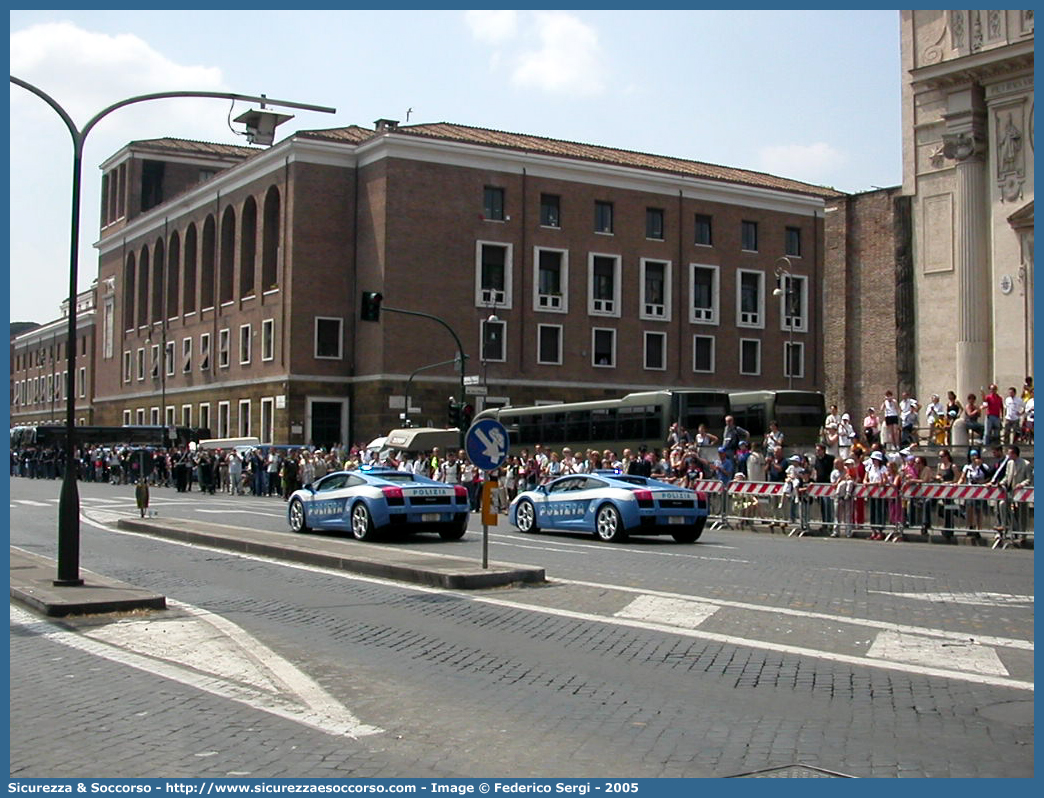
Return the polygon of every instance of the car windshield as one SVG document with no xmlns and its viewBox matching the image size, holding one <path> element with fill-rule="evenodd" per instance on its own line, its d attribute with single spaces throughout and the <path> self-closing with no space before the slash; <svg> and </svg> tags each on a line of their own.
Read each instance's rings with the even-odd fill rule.
<svg viewBox="0 0 1044 798">
<path fill-rule="evenodd" d="M 415 475 L 407 472 L 392 472 L 390 471 L 373 474 L 375 476 L 383 480 L 391 482 L 416 482 Z"/>
<path fill-rule="evenodd" d="M 649 482 L 646 477 L 629 475 L 619 475 L 613 477 L 614 481 L 623 482 L 639 486 L 646 486 Z"/>
</svg>

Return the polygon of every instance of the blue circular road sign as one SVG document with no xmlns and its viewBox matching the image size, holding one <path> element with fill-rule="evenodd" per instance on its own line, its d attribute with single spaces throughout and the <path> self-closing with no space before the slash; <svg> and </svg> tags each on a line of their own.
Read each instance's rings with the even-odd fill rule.
<svg viewBox="0 0 1044 798">
<path fill-rule="evenodd" d="M 482 470 L 489 471 L 500 467 L 506 459 L 509 445 L 507 429 L 496 419 L 486 418 L 475 422 L 469 429 L 465 438 L 465 449 L 469 458 L 473 464 Z"/>
</svg>

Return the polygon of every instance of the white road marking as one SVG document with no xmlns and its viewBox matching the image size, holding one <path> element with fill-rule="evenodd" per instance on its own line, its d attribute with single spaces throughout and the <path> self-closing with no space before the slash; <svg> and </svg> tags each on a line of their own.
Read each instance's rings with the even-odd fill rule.
<svg viewBox="0 0 1044 798">
<path fill-rule="evenodd" d="M 184 604 L 169 602 L 190 613 L 191 619 L 125 620 L 79 632 L 44 621 L 12 605 L 10 609 L 11 623 L 55 642 L 247 705 L 253 708 L 338 736 L 360 737 L 380 733 L 382 729 L 364 724 L 311 678 L 228 620 Z"/>
<path fill-rule="evenodd" d="M 717 605 L 701 602 L 642 595 L 635 599 L 623 609 L 615 613 L 616 617 L 651 621 L 689 629 L 696 629 L 719 609 Z"/>
<path fill-rule="evenodd" d="M 549 539 L 537 545 L 529 545 L 517 542 L 519 538 L 513 536 L 497 534 L 490 537 L 502 538 L 504 542 L 499 545 L 509 545 L 522 548 L 553 551 L 559 553 L 576 553 L 571 549 L 586 550 L 596 550 L 604 553 L 625 551 L 645 555 L 668 557 L 677 557 L 749 564 L 750 560 L 722 557 L 712 557 L 681 551 L 662 551 L 647 549 L 629 548 L 617 546 L 608 546 L 604 544 L 592 544 L 576 543 L 565 540 L 559 540 Z M 711 544 L 700 544 L 701 549 L 706 547 L 723 548 L 735 548 L 726 546 L 715 546 Z"/>
<path fill-rule="evenodd" d="M 18 505 L 38 507 L 52 507 L 52 502 L 43 502 L 25 499 L 14 499 L 13 502 Z"/>
<path fill-rule="evenodd" d="M 279 513 L 263 512 L 239 508 L 208 509 L 196 507 L 195 511 L 201 513 L 208 514 L 231 515 L 239 514 L 256 515 L 262 516 L 267 518 L 278 517 L 282 517 L 285 513 Z"/>
<path fill-rule="evenodd" d="M 350 580 L 383 585 L 413 592 L 453 596 L 478 603 L 587 621 L 668 633 L 732 645 L 820 659 L 862 667 L 874 667 L 1034 692 L 1034 683 L 1008 677 L 966 672 L 865 656 L 849 655 L 678 627 L 634 619 L 614 617 L 547 607 L 517 601 L 404 583 L 377 577 L 371 577 L 315 566 L 288 562 L 265 556 L 232 552 L 217 548 L 185 542 L 160 539 L 166 543 L 199 550 L 208 550 L 243 559 L 258 561 Z M 865 619 L 723 600 L 645 589 L 572 580 L 556 579 L 554 583 L 593 587 L 608 591 L 657 596 L 716 605 L 854 625 L 965 643 L 969 642 L 969 635 L 945 630 L 909 626 Z M 973 641 L 981 645 L 998 646 L 1033 651 L 1033 641 L 979 635 Z M 102 527 L 106 531 L 132 535 L 138 534 Z"/>
<path fill-rule="evenodd" d="M 995 649 L 968 641 L 960 643 L 888 631 L 878 633 L 866 656 L 899 662 L 917 664 L 932 667 L 954 669 L 976 673 L 1008 676 L 1008 671 L 1001 662 Z"/>
<path fill-rule="evenodd" d="M 889 591 L 872 590 L 868 593 L 872 593 L 931 602 L 965 604 L 980 606 L 1034 605 L 1034 596 L 1028 596 L 987 592 L 953 593 L 942 592 L 928 593 L 913 593 Z"/>
</svg>

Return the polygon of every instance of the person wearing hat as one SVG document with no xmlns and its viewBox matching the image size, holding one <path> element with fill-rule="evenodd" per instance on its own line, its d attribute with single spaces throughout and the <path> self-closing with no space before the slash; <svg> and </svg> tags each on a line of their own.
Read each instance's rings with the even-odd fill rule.
<svg viewBox="0 0 1044 798">
<path fill-rule="evenodd" d="M 945 445 L 947 424 L 946 417 L 946 411 L 938 394 L 933 393 L 930 400 L 925 409 L 926 415 L 926 422 L 929 427 L 933 442 L 938 445 Z"/>
<path fill-rule="evenodd" d="M 888 470 L 884 453 L 877 448 L 871 454 L 867 464 L 864 479 L 864 484 L 873 485 L 885 485 L 890 484 Z M 871 497 L 869 501 L 870 507 L 870 513 L 871 540 L 884 540 L 884 529 L 887 519 L 887 500 L 879 497 Z"/>
<path fill-rule="evenodd" d="M 831 537 L 852 537 L 854 532 L 853 526 L 855 501 L 854 496 L 859 479 L 857 464 L 855 458 L 849 457 L 834 469 L 831 475 L 831 481 L 834 486 L 834 492 L 833 499 L 837 522 L 834 529 L 831 533 Z"/>
<path fill-rule="evenodd" d="M 731 482 L 735 472 L 735 463 L 732 450 L 726 446 L 722 446 L 718 448 L 719 456 L 713 466 L 714 473 L 717 478 L 721 480 L 724 485 L 728 485 Z"/>
<path fill-rule="evenodd" d="M 850 456 L 851 448 L 857 437 L 855 430 L 851 422 L 851 418 L 850 414 L 846 412 L 842 416 L 837 432 L 838 436 L 838 456 L 844 459 Z"/>
<path fill-rule="evenodd" d="M 970 460 L 962 469 L 958 484 L 984 484 L 989 481 L 990 472 L 983 460 L 980 450 L 974 448 L 968 451 Z M 967 500 L 965 504 L 966 518 L 969 530 L 977 530 L 981 528 L 984 501 L 978 500 Z"/>
</svg>

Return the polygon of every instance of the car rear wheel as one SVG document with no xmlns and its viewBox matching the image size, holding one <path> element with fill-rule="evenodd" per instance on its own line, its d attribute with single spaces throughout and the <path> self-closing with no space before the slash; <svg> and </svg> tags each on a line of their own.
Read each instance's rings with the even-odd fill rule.
<svg viewBox="0 0 1044 798">
<path fill-rule="evenodd" d="M 359 502 L 351 509 L 351 528 L 353 536 L 358 540 L 363 541 L 370 541 L 375 537 L 375 533 L 373 521 L 368 509 L 363 502 Z"/>
<path fill-rule="evenodd" d="M 672 533 L 672 536 L 676 542 L 686 544 L 694 543 L 699 537 L 703 529 L 696 530 L 698 529 L 689 528 L 683 531 L 679 531 Z"/>
<path fill-rule="evenodd" d="M 532 502 L 528 500 L 521 500 L 516 509 L 516 525 L 521 532 L 526 533 L 536 533 L 540 531 L 536 521 L 536 517 L 535 508 Z"/>
<path fill-rule="evenodd" d="M 467 531 L 468 521 L 468 514 L 461 514 L 461 516 L 449 525 L 439 531 L 440 537 L 445 540 L 457 540 L 463 537 Z"/>
<path fill-rule="evenodd" d="M 293 532 L 297 533 L 301 533 L 309 531 L 306 519 L 306 515 L 303 503 L 300 499 L 295 498 L 291 501 L 288 513 L 290 527 Z"/>
<path fill-rule="evenodd" d="M 624 542 L 627 538 L 627 533 L 623 526 L 622 520 L 618 510 L 612 504 L 606 504 L 599 508 L 596 516 L 595 535 L 604 542 Z"/>
</svg>

